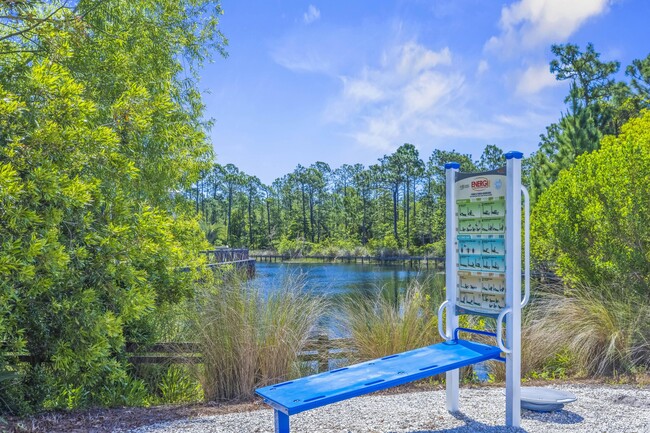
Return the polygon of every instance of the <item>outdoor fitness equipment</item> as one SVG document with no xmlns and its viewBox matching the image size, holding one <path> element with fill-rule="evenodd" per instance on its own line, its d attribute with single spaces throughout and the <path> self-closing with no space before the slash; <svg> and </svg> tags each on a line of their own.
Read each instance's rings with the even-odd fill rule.
<svg viewBox="0 0 650 433">
<path fill-rule="evenodd" d="M 445 342 L 282 383 L 257 389 L 257 393 L 274 409 L 275 433 L 290 433 L 289 416 L 308 410 L 445 372 L 447 409 L 452 412 L 459 411 L 459 368 L 488 360 L 498 360 L 506 362 L 506 425 L 518 427 L 520 423 L 521 403 L 520 375 L 521 355 L 521 308 L 527 304 L 530 292 L 529 275 L 529 202 L 527 190 L 521 185 L 521 160 L 524 154 L 510 151 L 506 156 L 506 167 L 483 173 L 459 173 L 459 163 L 446 163 L 446 240 L 446 300 L 438 310 L 439 332 Z M 458 327 L 458 316 L 463 314 L 481 315 L 496 318 L 496 333 Z M 521 299 L 521 193 L 525 200 L 525 296 Z M 496 337 L 497 347 L 458 338 L 459 331 Z M 506 322 L 506 341 L 501 337 L 504 318 Z"/>
</svg>

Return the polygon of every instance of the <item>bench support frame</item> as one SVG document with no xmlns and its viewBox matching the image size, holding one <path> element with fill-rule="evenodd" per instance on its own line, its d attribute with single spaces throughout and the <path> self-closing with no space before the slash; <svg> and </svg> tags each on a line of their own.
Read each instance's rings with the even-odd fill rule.
<svg viewBox="0 0 650 433">
<path fill-rule="evenodd" d="M 446 323 L 446 331 L 445 338 L 448 342 L 454 339 L 453 333 L 459 324 L 458 317 L 455 313 L 457 295 L 456 291 L 457 275 L 455 271 L 458 266 L 458 256 L 456 252 L 456 248 L 453 241 L 456 237 L 457 229 L 457 223 L 455 215 L 455 176 L 461 165 L 456 163 L 446 164 L 446 222 L 446 287 L 446 301 L 447 303 L 445 325 Z M 459 369 L 455 369 L 450 371 L 446 372 L 446 405 L 449 412 L 459 412 L 459 395 L 460 375 Z"/>
<path fill-rule="evenodd" d="M 290 433 L 289 416 L 277 409 L 274 409 L 274 427 L 276 433 Z"/>
</svg>

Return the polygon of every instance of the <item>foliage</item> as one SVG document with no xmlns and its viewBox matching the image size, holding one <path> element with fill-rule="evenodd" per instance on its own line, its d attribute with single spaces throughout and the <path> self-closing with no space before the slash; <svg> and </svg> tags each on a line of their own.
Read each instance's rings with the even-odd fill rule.
<svg viewBox="0 0 650 433">
<path fill-rule="evenodd" d="M 210 153 L 201 116 L 201 106 L 193 81 L 180 78 L 182 59 L 196 65 L 211 42 L 221 40 L 215 29 L 216 17 L 207 12 L 216 3 L 205 1 L 113 1 L 97 2 L 4 2 L 1 7 L 3 29 L 0 33 L 0 205 L 0 327 L 0 366 L 17 363 L 8 353 L 30 354 L 30 364 L 17 366 L 18 382 L 11 392 L 0 388 L 0 400 L 13 403 L 1 411 L 17 412 L 31 409 L 68 408 L 92 405 L 149 404 L 149 396 L 143 382 L 130 376 L 124 352 L 125 340 L 141 342 L 157 338 L 150 319 L 162 307 L 192 295 L 204 242 L 197 222 L 171 193 L 194 182 Z M 190 267 L 191 272 L 177 272 L 180 267 Z M 202 11 L 200 18 L 187 15 Z"/>
<path fill-rule="evenodd" d="M 608 136 L 603 139 L 599 150 L 580 156 L 571 168 L 561 173 L 558 180 L 540 197 L 532 217 L 532 250 L 537 261 L 549 263 L 568 286 L 563 293 L 548 294 L 534 308 L 533 322 L 529 325 L 534 353 L 552 355 L 567 349 L 581 370 L 589 374 L 605 374 L 615 372 L 628 372 L 637 367 L 647 368 L 650 351 L 650 305 L 648 301 L 650 277 L 649 231 L 650 185 L 650 112 L 646 111 L 625 125 L 618 137 Z M 538 358 L 534 364 L 540 366 L 549 360 Z"/>
<path fill-rule="evenodd" d="M 560 121 L 549 125 L 540 137 L 539 149 L 529 159 L 529 168 L 526 173 L 533 203 L 557 179 L 560 172 L 570 167 L 579 155 L 590 152 L 599 148 L 601 138 L 606 135 L 618 135 L 623 124 L 640 114 L 641 110 L 649 106 L 648 88 L 643 84 L 647 82 L 646 60 L 634 60 L 625 73 L 632 78 L 629 84 L 622 81 L 617 82 L 614 77 L 620 67 L 620 63 L 616 61 L 602 61 L 592 45 L 588 43 L 584 52 L 575 44 L 552 45 L 552 51 L 556 57 L 550 64 L 550 69 L 558 80 L 569 80 L 571 89 L 565 100 L 569 104 L 567 112 L 562 114 Z"/>
<path fill-rule="evenodd" d="M 532 221 L 532 252 L 538 261 L 550 262 L 559 275 L 570 283 L 580 282 L 595 286 L 609 282 L 616 281 L 647 296 L 650 282 L 650 222 L 648 218 L 650 210 L 650 185 L 648 181 L 650 174 L 650 113 L 646 111 L 641 118 L 631 120 L 617 137 L 610 136 L 603 139 L 601 149 L 578 158 L 574 166 L 561 174 L 559 179 L 541 196 L 533 212 Z"/>
<path fill-rule="evenodd" d="M 626 74 L 631 77 L 631 86 L 641 104 L 646 108 L 650 108 L 650 54 L 644 59 L 637 59 L 633 60 L 632 64 L 627 67 Z"/>
<path fill-rule="evenodd" d="M 593 44 L 588 43 L 585 51 L 581 52 L 578 46 L 573 44 L 553 45 L 550 49 L 556 57 L 550 64 L 550 72 L 556 74 L 557 80 L 571 80 L 573 85 L 572 92 L 567 101 L 574 95 L 583 101 L 586 108 L 593 103 L 607 98 L 610 94 L 615 82 L 612 76 L 620 69 L 620 62 L 614 61 L 606 62 L 600 61 L 600 54 L 595 51 Z"/>
<path fill-rule="evenodd" d="M 283 282 L 281 287 L 268 293 L 263 293 L 257 288 L 246 283 L 235 275 L 227 280 L 223 286 L 206 289 L 197 300 L 197 313 L 193 321 L 196 337 L 200 342 L 204 363 L 201 380 L 206 400 L 225 400 L 251 398 L 255 388 L 288 379 L 298 371 L 297 356 L 325 307 L 324 300 L 305 292 L 300 278 Z"/>
<path fill-rule="evenodd" d="M 203 392 L 200 383 L 194 379 L 191 372 L 181 366 L 173 365 L 166 368 L 165 374 L 160 380 L 158 387 L 160 396 L 157 402 L 165 404 L 182 403 L 191 403 L 203 400 Z"/>
</svg>

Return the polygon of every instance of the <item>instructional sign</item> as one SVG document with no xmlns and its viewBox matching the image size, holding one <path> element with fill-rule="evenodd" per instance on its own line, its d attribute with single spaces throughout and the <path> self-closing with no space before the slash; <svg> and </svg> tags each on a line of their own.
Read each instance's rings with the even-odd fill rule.
<svg viewBox="0 0 650 433">
<path fill-rule="evenodd" d="M 455 190 L 456 203 L 455 214 L 457 231 L 455 243 L 458 267 L 456 306 L 459 314 L 468 314 L 497 315 L 505 306 L 505 245 L 506 183 L 506 167 L 482 173 L 456 173 Z"/>
</svg>

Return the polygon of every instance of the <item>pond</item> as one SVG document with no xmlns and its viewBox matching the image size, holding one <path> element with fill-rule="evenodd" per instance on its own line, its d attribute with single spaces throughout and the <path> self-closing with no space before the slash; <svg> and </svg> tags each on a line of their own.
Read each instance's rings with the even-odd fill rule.
<svg viewBox="0 0 650 433">
<path fill-rule="evenodd" d="M 320 332 L 327 333 L 333 338 L 345 336 L 345 330 L 341 329 L 336 319 L 340 312 L 338 308 L 346 298 L 353 295 L 372 297 L 380 293 L 389 299 L 396 300 L 412 282 L 420 282 L 429 293 L 438 292 L 437 298 L 444 298 L 444 274 L 431 270 L 422 270 L 393 266 L 380 266 L 376 265 L 311 263 L 304 264 L 270 263 L 258 263 L 256 265 L 256 275 L 251 283 L 265 292 L 270 292 L 286 284 L 288 280 L 301 281 L 306 292 L 326 297 L 333 307 L 320 323 Z"/>
<path fill-rule="evenodd" d="M 397 293 L 403 292 L 410 282 L 417 280 L 424 283 L 432 289 L 439 287 L 444 275 L 439 272 L 392 266 L 365 265 L 353 264 L 293 264 L 263 263 L 257 262 L 256 267 L 256 273 L 253 283 L 265 291 L 278 287 L 287 279 L 304 278 L 305 289 L 309 292 L 332 298 L 350 294 L 361 295 L 371 295 L 380 290 Z"/>
</svg>

